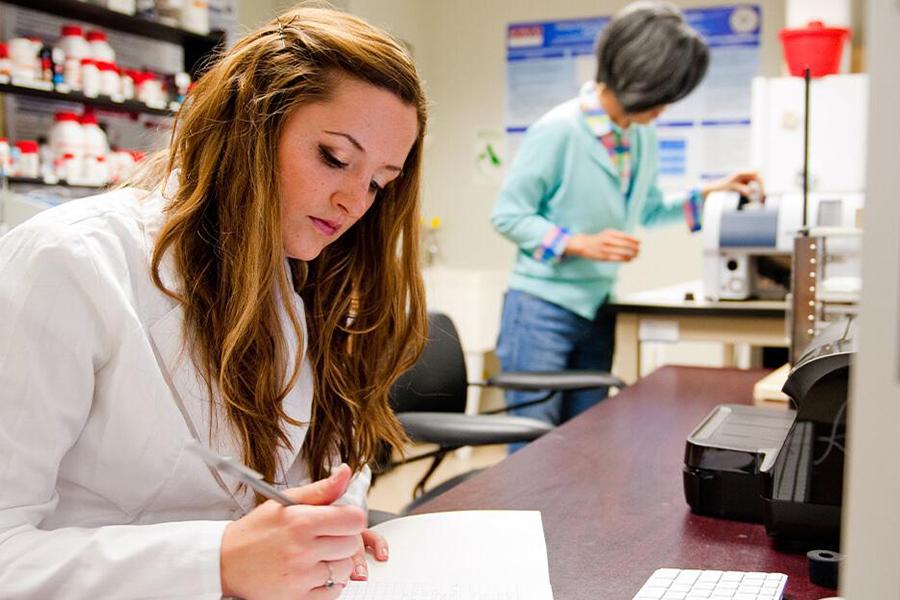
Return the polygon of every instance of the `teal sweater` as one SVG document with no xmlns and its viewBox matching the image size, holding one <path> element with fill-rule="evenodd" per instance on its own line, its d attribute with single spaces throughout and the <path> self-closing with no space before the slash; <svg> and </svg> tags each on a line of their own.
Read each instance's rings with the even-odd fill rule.
<svg viewBox="0 0 900 600">
<path fill-rule="evenodd" d="M 573 233 L 596 233 L 608 228 L 632 233 L 637 225 L 648 226 L 682 220 L 686 196 L 666 199 L 657 186 L 658 159 L 656 134 L 652 126 L 630 125 L 632 182 L 631 196 L 626 200 L 621 190 L 618 174 L 606 150 L 594 135 L 582 112 L 579 99 L 575 98 L 554 108 L 531 126 L 526 133 L 503 185 L 491 216 L 491 222 L 497 231 L 517 245 L 518 249 L 509 288 L 526 292 L 563 307 L 587 319 L 594 319 L 598 309 L 614 289 L 619 263 L 593 261 L 577 257 L 565 256 L 559 261 L 536 259 L 534 253 L 550 230 L 557 226 L 568 228 Z"/>
</svg>

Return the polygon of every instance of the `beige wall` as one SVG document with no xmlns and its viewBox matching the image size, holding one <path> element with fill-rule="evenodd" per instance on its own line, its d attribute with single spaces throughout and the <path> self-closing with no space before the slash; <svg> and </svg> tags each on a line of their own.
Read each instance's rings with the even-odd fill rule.
<svg viewBox="0 0 900 600">
<path fill-rule="evenodd" d="M 494 233 L 487 220 L 499 186 L 498 182 L 486 182 L 476 174 L 473 161 L 477 130 L 503 131 L 505 102 L 505 29 L 510 22 L 610 15 L 626 4 L 626 0 L 560 0 L 550 1 L 494 0 L 455 0 L 451 2 L 416 2 L 408 0 L 349 0 L 349 10 L 382 25 L 414 44 L 418 64 L 432 103 L 426 162 L 424 216 L 441 216 L 444 228 L 441 234 L 443 260 L 448 266 L 465 268 L 502 267 L 510 265 L 514 250 L 511 244 Z M 689 236 L 683 228 L 675 227 L 640 233 L 644 242 L 643 259 L 623 270 L 619 292 L 659 286 L 700 277 L 701 250 L 699 238 Z M 780 49 L 776 36 L 785 19 L 782 0 L 759 0 L 763 8 L 763 31 L 762 62 L 764 74 L 773 75 L 780 73 Z M 684 0 L 676 3 L 683 7 L 734 3 L 711 0 Z"/>
<path fill-rule="evenodd" d="M 280 12 L 290 7 L 300 3 L 300 0 L 239 0 L 238 7 L 238 20 L 242 27 L 247 28 L 251 28 L 271 19 Z M 330 5 L 346 11 L 350 0 L 331 0 Z"/>
<path fill-rule="evenodd" d="M 246 29 L 254 27 L 272 18 L 276 13 L 275 4 L 275 0 L 239 0 L 238 7 L 238 20 L 241 26 Z"/>
<path fill-rule="evenodd" d="M 870 0 L 866 24 L 870 72 L 867 192 L 863 252 L 863 286 L 859 332 L 860 350 L 853 376 L 848 418 L 848 448 L 842 547 L 845 558 L 840 575 L 841 593 L 849 600 L 900 598 L 900 573 L 896 540 L 900 535 L 900 513 L 897 509 L 897 499 L 900 495 L 900 473 L 893 462 L 900 453 L 900 401 L 900 277 L 900 239 L 897 235 L 900 212 L 897 183 L 897 158 L 900 153 L 900 115 L 897 110 L 900 99 L 897 59 L 900 54 L 900 39 L 896 36 L 900 23 L 900 4 L 887 0 Z"/>
</svg>

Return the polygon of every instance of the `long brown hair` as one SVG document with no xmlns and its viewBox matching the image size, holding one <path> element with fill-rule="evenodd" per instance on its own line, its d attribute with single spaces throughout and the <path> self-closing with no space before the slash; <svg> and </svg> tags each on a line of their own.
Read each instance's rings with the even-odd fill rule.
<svg viewBox="0 0 900 600">
<path fill-rule="evenodd" d="M 290 334 L 301 338 L 302 326 L 294 308 L 294 292 L 303 298 L 308 335 L 307 355 L 312 368 L 314 385 L 312 412 L 302 454 L 314 479 L 324 477 L 337 456 L 356 470 L 371 460 L 384 442 L 400 449 L 407 440 L 387 401 L 390 385 L 417 358 L 425 339 L 424 291 L 418 265 L 419 189 L 426 114 L 424 97 L 412 60 L 398 41 L 356 17 L 329 9 L 302 7 L 287 11 L 219 56 L 189 95 L 177 118 L 164 172 L 178 171 L 178 190 L 166 205 L 166 218 L 152 255 L 152 274 L 155 285 L 184 305 L 184 335 L 212 397 L 214 389 L 242 448 L 244 461 L 271 481 L 277 472 L 277 447 L 290 447 L 284 424 L 298 424 L 285 413 L 281 402 L 298 379 L 303 356 L 289 357 L 279 313 L 288 314 Z M 282 243 L 276 146 L 287 117 L 300 105 L 327 101 L 341 77 L 353 77 L 390 91 L 418 110 L 418 135 L 399 177 L 383 191 L 363 218 L 311 261 L 286 260 Z M 180 290 L 167 289 L 160 278 L 160 264 L 169 253 L 174 261 Z"/>
</svg>

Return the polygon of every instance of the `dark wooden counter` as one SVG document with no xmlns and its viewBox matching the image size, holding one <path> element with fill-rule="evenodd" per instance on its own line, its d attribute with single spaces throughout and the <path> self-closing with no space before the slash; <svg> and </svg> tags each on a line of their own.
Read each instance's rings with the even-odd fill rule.
<svg viewBox="0 0 900 600">
<path fill-rule="evenodd" d="M 814 586 L 808 581 L 805 555 L 781 553 L 771 547 L 763 526 L 692 515 L 684 499 L 681 481 L 685 437 L 717 403 L 751 403 L 752 386 L 766 371 L 677 367 L 665 367 L 535 442 L 509 458 L 421 507 L 417 512 L 474 509 L 504 509 L 541 510 L 546 539 L 551 580 L 556 600 L 630 600 L 654 569 L 665 567 L 780 572 L 789 575 L 786 600 L 813 600 L 835 595 L 833 591 Z"/>
</svg>

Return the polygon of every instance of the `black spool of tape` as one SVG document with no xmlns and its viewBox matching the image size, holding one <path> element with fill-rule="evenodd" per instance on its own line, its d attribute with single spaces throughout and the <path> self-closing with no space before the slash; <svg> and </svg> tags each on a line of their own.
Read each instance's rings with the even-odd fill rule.
<svg viewBox="0 0 900 600">
<path fill-rule="evenodd" d="M 812 583 L 819 586 L 832 589 L 837 589 L 838 585 L 838 569 L 842 556 L 840 553 L 829 550 L 812 550 L 807 553 L 809 572 L 809 576 Z"/>
</svg>

